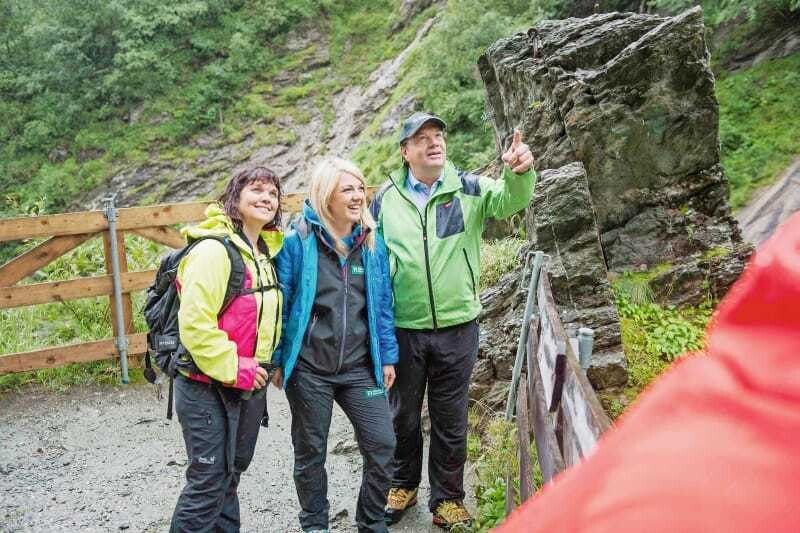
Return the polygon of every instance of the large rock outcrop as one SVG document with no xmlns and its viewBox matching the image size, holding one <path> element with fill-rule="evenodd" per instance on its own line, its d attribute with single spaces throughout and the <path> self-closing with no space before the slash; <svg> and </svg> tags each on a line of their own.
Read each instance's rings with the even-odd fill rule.
<svg viewBox="0 0 800 533">
<path fill-rule="evenodd" d="M 617 353 L 619 357 L 597 357 L 592 364 L 606 367 L 604 375 L 612 380 L 594 378 L 595 386 L 614 384 L 625 369 L 617 327 L 611 304 L 606 271 L 648 270 L 658 265 L 660 274 L 654 289 L 665 301 L 694 304 L 710 295 L 720 297 L 740 272 L 751 249 L 743 243 L 727 202 L 728 185 L 719 161 L 718 111 L 701 10 L 697 7 L 673 18 L 617 12 L 583 18 L 541 22 L 529 31 L 494 43 L 478 61 L 499 152 L 517 127 L 537 157 L 536 167 L 543 177 L 539 185 L 550 199 L 543 202 L 538 191 L 527 217 L 528 236 L 553 256 L 554 289 L 565 324 L 576 323 L 608 332 L 609 337 L 599 342 L 606 355 Z"/>
</svg>

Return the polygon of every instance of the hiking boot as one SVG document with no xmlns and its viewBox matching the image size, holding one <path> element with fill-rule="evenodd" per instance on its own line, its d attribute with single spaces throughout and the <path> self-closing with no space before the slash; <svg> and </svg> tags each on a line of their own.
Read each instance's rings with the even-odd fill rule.
<svg viewBox="0 0 800 533">
<path fill-rule="evenodd" d="M 407 509 L 417 504 L 417 495 L 418 489 L 395 488 L 391 488 L 388 495 L 387 504 L 385 511 L 385 522 L 389 525 L 395 524 L 400 520 Z"/>
<path fill-rule="evenodd" d="M 439 504 L 433 514 L 433 524 L 446 530 L 450 530 L 459 526 L 463 527 L 471 525 L 473 519 L 465 507 L 462 502 L 454 500 L 445 500 Z"/>
</svg>

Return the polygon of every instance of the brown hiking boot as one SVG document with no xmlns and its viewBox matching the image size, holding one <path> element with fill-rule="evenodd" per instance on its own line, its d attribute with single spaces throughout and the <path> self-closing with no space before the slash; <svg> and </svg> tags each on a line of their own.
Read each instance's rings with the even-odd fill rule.
<svg viewBox="0 0 800 533">
<path fill-rule="evenodd" d="M 385 511 L 385 522 L 389 525 L 395 524 L 400 520 L 407 509 L 417 504 L 417 495 L 418 489 L 395 488 L 391 488 L 388 495 L 387 504 Z"/>
<path fill-rule="evenodd" d="M 447 530 L 456 529 L 471 525 L 473 519 L 465 507 L 462 502 L 453 500 L 445 500 L 439 504 L 433 514 L 433 524 Z"/>
</svg>

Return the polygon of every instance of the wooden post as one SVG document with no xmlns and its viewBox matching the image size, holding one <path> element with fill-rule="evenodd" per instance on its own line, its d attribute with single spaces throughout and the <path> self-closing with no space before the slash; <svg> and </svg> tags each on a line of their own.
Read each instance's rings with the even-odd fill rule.
<svg viewBox="0 0 800 533">
<path fill-rule="evenodd" d="M 127 292 L 122 295 L 122 303 L 125 333 L 129 334 L 133 331 L 132 308 L 131 294 Z M 127 256 L 125 251 L 124 232 L 118 230 L 117 239 L 119 255 L 119 262 L 120 274 L 127 272 Z M 111 240 L 109 231 L 103 231 L 104 252 L 106 273 L 110 276 L 114 274 L 112 272 L 111 253 Z M 109 297 L 112 324 L 116 324 L 116 309 L 113 293 Z"/>
</svg>

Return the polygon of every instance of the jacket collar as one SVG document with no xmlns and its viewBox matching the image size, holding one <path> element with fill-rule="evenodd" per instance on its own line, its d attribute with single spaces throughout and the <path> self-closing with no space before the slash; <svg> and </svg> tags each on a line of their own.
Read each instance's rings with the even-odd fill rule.
<svg viewBox="0 0 800 533">
<path fill-rule="evenodd" d="M 311 205 L 309 199 L 306 199 L 303 204 L 303 216 L 309 227 L 307 233 L 319 232 L 328 245 L 334 241 L 332 237 L 314 209 Z M 361 224 L 356 224 L 351 234 L 346 240 L 350 240 L 348 244 L 355 248 L 361 244 L 366 237 L 369 230 L 363 232 Z"/>
<path fill-rule="evenodd" d="M 212 203 L 205 210 L 206 219 L 199 224 L 182 228 L 181 233 L 188 242 L 201 238 L 210 236 L 220 238 L 229 237 L 243 253 L 252 259 L 252 253 L 249 243 L 237 233 L 231 220 L 225 213 L 221 205 L 217 203 Z M 274 230 L 261 231 L 260 236 L 264 241 L 271 257 L 275 257 L 283 246 L 283 232 Z"/>
<path fill-rule="evenodd" d="M 458 170 L 450 160 L 446 160 L 441 179 L 443 183 L 431 194 L 431 198 L 458 191 L 461 187 L 461 182 L 458 174 Z M 400 193 L 406 195 L 404 188 L 405 183 L 409 173 L 409 169 L 405 166 L 390 173 L 390 179 Z"/>
</svg>

